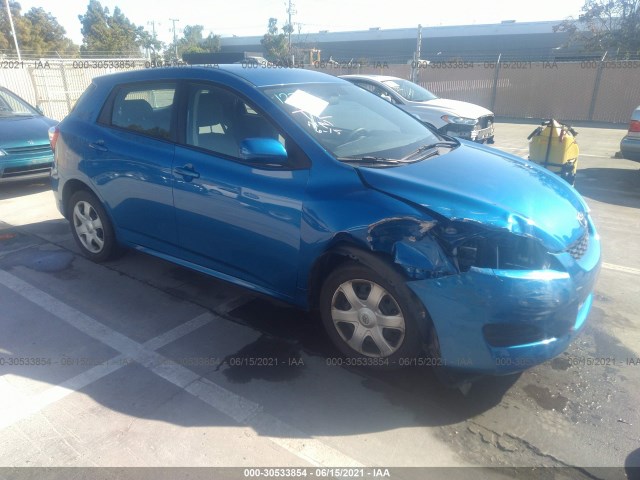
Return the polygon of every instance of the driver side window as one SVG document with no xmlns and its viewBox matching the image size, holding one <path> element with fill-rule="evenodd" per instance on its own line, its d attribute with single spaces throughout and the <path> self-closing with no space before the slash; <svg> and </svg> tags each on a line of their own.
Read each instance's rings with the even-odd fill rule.
<svg viewBox="0 0 640 480">
<path fill-rule="evenodd" d="M 195 85 L 190 87 L 188 97 L 186 143 L 225 156 L 240 159 L 239 151 L 241 142 L 248 138 L 273 138 L 278 140 L 284 145 L 286 140 L 268 120 L 235 94 L 226 90 L 212 86 Z"/>
</svg>

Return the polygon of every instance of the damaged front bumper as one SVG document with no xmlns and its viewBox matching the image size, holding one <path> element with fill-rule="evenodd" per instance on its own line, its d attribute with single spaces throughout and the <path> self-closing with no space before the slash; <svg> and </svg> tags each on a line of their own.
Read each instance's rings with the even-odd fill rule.
<svg viewBox="0 0 640 480">
<path fill-rule="evenodd" d="M 439 130 L 442 134 L 481 143 L 493 143 L 494 139 L 494 120 L 493 116 L 486 116 L 484 117 L 480 117 L 475 125 L 448 123 Z"/>
<path fill-rule="evenodd" d="M 554 254 L 564 270 L 503 270 L 473 267 L 467 272 L 421 280 L 409 281 L 408 285 L 427 308 L 438 336 L 440 364 L 450 369 L 473 373 L 498 375 L 518 372 L 553 358 L 565 350 L 583 328 L 592 303 L 594 287 L 600 267 L 600 246 L 597 234 L 593 230 L 588 249 L 580 259 L 575 260 L 569 252 Z"/>
</svg>

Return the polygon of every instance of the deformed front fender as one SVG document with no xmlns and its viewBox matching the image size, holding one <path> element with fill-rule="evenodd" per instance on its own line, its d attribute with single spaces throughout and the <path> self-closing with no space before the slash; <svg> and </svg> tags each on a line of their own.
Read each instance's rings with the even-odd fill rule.
<svg viewBox="0 0 640 480">
<path fill-rule="evenodd" d="M 437 240 L 429 233 L 438 222 L 419 219 L 411 217 L 395 217 L 379 221 L 369 226 L 367 234 L 367 242 L 372 251 L 388 253 L 393 258 L 393 262 L 403 270 L 409 279 L 421 279 L 438 277 L 457 273 L 456 267 L 444 253 Z"/>
</svg>

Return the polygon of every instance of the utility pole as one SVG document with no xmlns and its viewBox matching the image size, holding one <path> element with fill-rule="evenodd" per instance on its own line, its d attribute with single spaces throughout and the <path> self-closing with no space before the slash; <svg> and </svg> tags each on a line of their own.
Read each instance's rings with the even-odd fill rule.
<svg viewBox="0 0 640 480">
<path fill-rule="evenodd" d="M 176 61 L 178 60 L 178 48 L 177 44 L 176 27 L 176 22 L 177 22 L 181 21 L 178 19 L 168 19 L 172 22 L 173 28 L 172 26 L 173 33 L 174 53 Z"/>
<path fill-rule="evenodd" d="M 154 40 L 156 39 L 155 20 L 150 20 L 152 21 L 147 22 L 147 25 L 151 25 L 152 27 L 152 36 Z"/>
<path fill-rule="evenodd" d="M 417 33 L 417 40 L 416 49 L 414 55 L 414 61 L 412 67 L 412 76 L 411 80 L 415 83 L 418 79 L 418 75 L 420 66 L 421 53 L 422 33 L 422 27 L 419 23 Z"/>
<path fill-rule="evenodd" d="M 293 28 L 292 19 L 292 15 L 296 14 L 295 6 L 292 2 L 292 0 L 288 0 L 288 6 L 287 10 L 288 16 L 288 26 L 287 30 L 288 38 L 288 51 L 291 56 L 292 64 L 294 60 L 292 53 L 291 36 Z"/>
<path fill-rule="evenodd" d="M 421 57 L 421 53 L 422 33 L 422 27 L 420 23 L 418 26 L 417 45 L 416 47 L 417 61 L 420 61 Z"/>
<path fill-rule="evenodd" d="M 148 25 L 152 26 L 152 38 L 154 42 L 155 42 L 157 38 L 156 33 L 156 27 L 155 29 L 156 24 L 155 20 L 152 20 L 147 22 L 147 26 Z M 153 52 L 154 58 L 155 61 L 156 53 L 155 48 L 152 44 L 150 50 L 154 51 Z M 147 48 L 147 56 L 150 60 L 149 48 Z"/>
<path fill-rule="evenodd" d="M 21 55 L 14 26 L 8 0 L 5 0 L 5 3 L 8 17 L 13 38 L 16 48 L 18 59 L 20 63 L 22 61 L 21 56 Z"/>
</svg>

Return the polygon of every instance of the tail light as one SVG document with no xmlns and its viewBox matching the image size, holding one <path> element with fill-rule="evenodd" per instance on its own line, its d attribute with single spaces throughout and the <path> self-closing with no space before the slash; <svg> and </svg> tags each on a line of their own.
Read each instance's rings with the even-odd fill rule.
<svg viewBox="0 0 640 480">
<path fill-rule="evenodd" d="M 628 131 L 631 132 L 640 133 L 640 121 L 638 120 L 631 120 Z"/>
<path fill-rule="evenodd" d="M 55 150 L 55 148 L 59 135 L 59 130 L 58 126 L 53 126 L 48 129 L 48 134 L 50 143 L 52 150 L 56 151 Z"/>
</svg>

